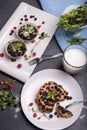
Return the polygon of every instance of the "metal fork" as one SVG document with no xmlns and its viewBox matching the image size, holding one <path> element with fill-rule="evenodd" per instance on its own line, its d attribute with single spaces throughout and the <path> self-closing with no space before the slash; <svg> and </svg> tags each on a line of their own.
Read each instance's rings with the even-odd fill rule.
<svg viewBox="0 0 87 130">
<path fill-rule="evenodd" d="M 59 54 L 54 55 L 50 57 L 40 58 L 36 58 L 30 61 L 29 60 L 29 65 L 40 64 L 38 63 L 42 62 L 46 60 L 49 60 L 55 58 L 63 56 L 63 53 L 59 53 Z"/>
<path fill-rule="evenodd" d="M 87 102 L 87 101 L 76 101 L 74 102 L 73 102 L 65 106 L 66 110 L 69 106 L 70 107 L 74 105 Z"/>
</svg>

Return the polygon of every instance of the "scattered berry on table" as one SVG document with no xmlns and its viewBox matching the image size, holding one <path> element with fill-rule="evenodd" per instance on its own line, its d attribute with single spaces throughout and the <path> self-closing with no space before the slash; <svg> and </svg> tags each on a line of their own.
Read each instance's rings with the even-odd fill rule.
<svg viewBox="0 0 87 130">
<path fill-rule="evenodd" d="M 35 119 L 37 117 L 37 113 L 34 113 L 33 116 Z"/>
<path fill-rule="evenodd" d="M 0 57 L 4 57 L 4 53 L 0 53 Z"/>
<path fill-rule="evenodd" d="M 14 62 L 17 60 L 12 58 L 11 61 Z"/>
<path fill-rule="evenodd" d="M 22 66 L 22 64 L 18 64 L 17 67 L 18 68 L 20 69 Z"/>
<path fill-rule="evenodd" d="M 41 27 L 41 25 L 38 25 L 37 28 L 40 29 Z"/>
<path fill-rule="evenodd" d="M 57 115 L 57 112 L 54 112 L 54 115 Z"/>
<path fill-rule="evenodd" d="M 25 21 L 28 21 L 30 19 L 26 18 L 25 17 Z"/>
<path fill-rule="evenodd" d="M 45 21 L 42 21 L 42 24 L 45 24 Z"/>
<path fill-rule="evenodd" d="M 34 38 L 31 42 L 34 43 L 36 42 Z"/>
<path fill-rule="evenodd" d="M 27 17 L 27 15 L 24 15 L 24 17 Z"/>
<path fill-rule="evenodd" d="M 21 24 L 22 24 L 22 22 L 18 23 Z"/>
<path fill-rule="evenodd" d="M 49 116 L 50 119 L 54 117 L 53 116 L 51 113 Z"/>
<path fill-rule="evenodd" d="M 32 102 L 28 104 L 30 105 L 28 106 L 33 106 L 33 102 Z"/>
<path fill-rule="evenodd" d="M 19 19 L 22 21 L 23 21 L 23 18 Z"/>
<path fill-rule="evenodd" d="M 15 29 L 17 29 L 16 25 L 14 28 Z"/>
<path fill-rule="evenodd" d="M 14 33 L 14 30 L 12 28 L 11 33 Z"/>
<path fill-rule="evenodd" d="M 36 56 L 36 52 L 33 52 L 33 56 Z"/>
<path fill-rule="evenodd" d="M 9 33 L 10 37 L 12 34 L 13 33 Z"/>
<path fill-rule="evenodd" d="M 38 20 L 36 19 L 38 18 L 34 18 L 34 21 Z"/>
</svg>

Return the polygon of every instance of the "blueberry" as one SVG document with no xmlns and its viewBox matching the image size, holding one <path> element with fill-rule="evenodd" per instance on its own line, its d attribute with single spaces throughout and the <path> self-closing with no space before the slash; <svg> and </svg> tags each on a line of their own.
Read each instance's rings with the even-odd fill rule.
<svg viewBox="0 0 87 130">
<path fill-rule="evenodd" d="M 38 18 L 34 18 L 35 22 L 37 19 Z"/>
<path fill-rule="evenodd" d="M 19 19 L 22 21 L 23 21 L 23 18 Z"/>
<path fill-rule="evenodd" d="M 24 15 L 24 17 L 27 17 L 27 15 Z"/>
<path fill-rule="evenodd" d="M 54 115 L 57 115 L 57 112 L 54 112 Z"/>
<path fill-rule="evenodd" d="M 53 116 L 51 113 L 49 116 L 50 119 L 54 117 Z"/>
</svg>

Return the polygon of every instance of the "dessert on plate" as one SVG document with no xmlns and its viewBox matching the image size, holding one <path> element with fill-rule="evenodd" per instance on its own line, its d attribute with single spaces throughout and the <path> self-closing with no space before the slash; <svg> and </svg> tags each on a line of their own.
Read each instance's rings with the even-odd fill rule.
<svg viewBox="0 0 87 130">
<path fill-rule="evenodd" d="M 8 57 L 9 55 L 10 58 L 14 58 L 15 59 L 20 57 L 24 55 L 27 49 L 25 43 L 21 42 L 23 41 L 16 40 L 12 40 L 8 42 L 5 47 L 5 51 Z"/>
<path fill-rule="evenodd" d="M 72 112 L 71 112 L 63 107 L 62 105 L 61 107 L 59 103 L 57 103 L 56 106 L 56 111 L 60 116 L 61 117 L 69 118 L 73 116 Z"/>
<path fill-rule="evenodd" d="M 67 110 L 66 109 L 64 110 L 65 109 L 61 106 L 59 104 L 60 101 L 64 101 L 66 99 L 70 99 L 72 98 L 68 96 L 68 92 L 62 87 L 63 86 L 56 83 L 53 81 L 49 81 L 49 82 L 44 84 L 39 90 L 36 95 L 36 96 L 35 100 L 38 106 L 38 108 L 41 112 L 48 113 L 52 112 L 54 108 L 55 104 L 56 106 L 55 108 L 57 112 L 59 112 L 61 117 L 65 117 L 68 118 L 72 116 L 73 114 Z"/>
<path fill-rule="evenodd" d="M 18 38 L 22 40 L 23 41 L 28 42 L 34 39 L 35 39 L 38 34 L 38 30 L 37 26 L 32 23 L 26 23 L 20 26 L 19 27 L 16 33 Z"/>
</svg>

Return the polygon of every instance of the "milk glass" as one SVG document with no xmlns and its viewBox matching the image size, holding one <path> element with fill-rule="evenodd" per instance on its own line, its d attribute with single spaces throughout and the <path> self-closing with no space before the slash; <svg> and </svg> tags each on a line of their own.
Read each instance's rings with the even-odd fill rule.
<svg viewBox="0 0 87 130">
<path fill-rule="evenodd" d="M 71 45 L 67 47 L 64 52 L 63 60 L 63 64 L 64 70 L 70 74 L 76 74 L 77 73 L 84 68 L 87 64 L 87 49 L 84 47 L 80 45 Z"/>
</svg>

